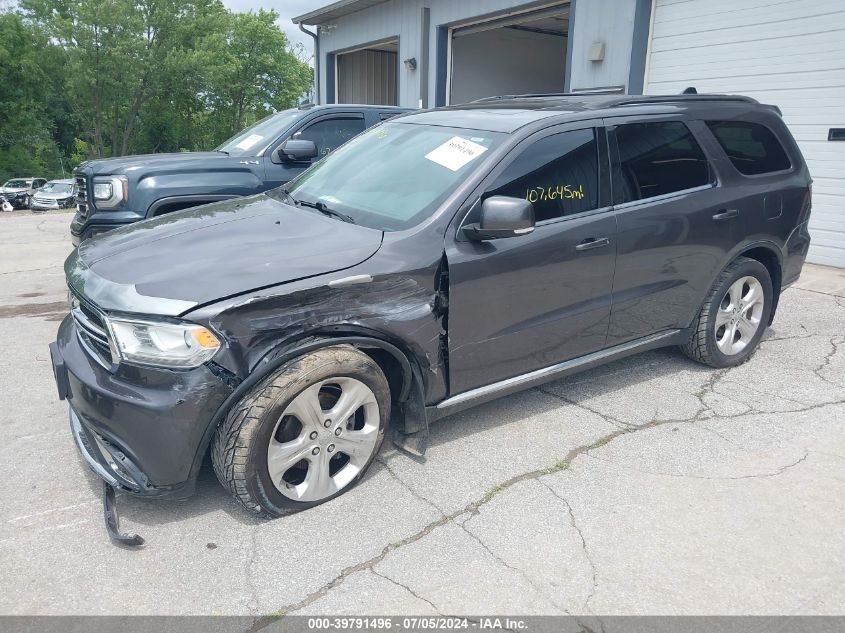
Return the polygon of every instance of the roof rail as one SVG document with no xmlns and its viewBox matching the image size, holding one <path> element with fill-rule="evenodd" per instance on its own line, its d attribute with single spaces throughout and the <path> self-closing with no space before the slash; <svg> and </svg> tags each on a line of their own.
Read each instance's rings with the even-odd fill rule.
<svg viewBox="0 0 845 633">
<path fill-rule="evenodd" d="M 739 95 L 697 94 L 679 94 L 681 95 L 657 96 L 651 96 L 645 95 L 622 100 L 612 104 L 612 107 L 635 105 L 668 103 L 687 102 L 738 102 L 756 104 L 760 104 L 757 100 L 750 97 Z"/>
<path fill-rule="evenodd" d="M 599 95 L 608 95 L 621 94 L 618 90 L 612 89 L 595 89 L 597 90 L 582 91 L 574 93 L 571 92 L 547 93 L 507 94 L 487 97 L 474 100 L 468 103 L 479 103 L 493 101 L 515 99 L 543 98 L 556 97 L 577 97 Z"/>
</svg>

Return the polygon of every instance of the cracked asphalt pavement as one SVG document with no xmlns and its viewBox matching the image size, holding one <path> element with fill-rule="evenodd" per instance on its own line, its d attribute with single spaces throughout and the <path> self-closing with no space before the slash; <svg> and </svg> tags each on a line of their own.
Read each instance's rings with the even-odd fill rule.
<svg viewBox="0 0 845 633">
<path fill-rule="evenodd" d="M 66 406 L 57 399 L 46 348 L 67 308 L 61 264 L 70 250 L 67 213 L 0 215 L 0 421 L 4 438 L 0 450 L 0 614 L 241 614 L 259 618 L 282 614 L 768 614 L 845 614 L 845 275 L 811 266 L 800 283 L 784 293 L 775 322 L 749 363 L 721 372 L 694 363 L 672 349 L 645 353 L 455 415 L 431 426 L 431 446 L 424 460 L 411 458 L 386 445 L 362 485 L 331 503 L 275 521 L 257 520 L 240 509 L 204 467 L 196 496 L 184 502 L 146 501 L 118 495 L 123 527 L 148 539 L 145 548 L 134 551 L 111 546 L 103 526 L 99 484 L 79 458 L 68 429 Z"/>
</svg>

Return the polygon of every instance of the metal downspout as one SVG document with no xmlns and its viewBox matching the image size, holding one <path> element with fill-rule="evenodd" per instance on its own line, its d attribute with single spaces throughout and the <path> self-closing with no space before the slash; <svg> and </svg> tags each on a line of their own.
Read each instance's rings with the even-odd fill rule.
<svg viewBox="0 0 845 633">
<path fill-rule="evenodd" d="M 317 34 L 305 28 L 301 22 L 297 25 L 301 31 L 309 36 L 314 40 L 315 74 L 315 101 L 318 106 L 321 102 L 321 94 L 320 85 L 321 81 L 320 76 L 320 53 L 319 38 Z"/>
</svg>

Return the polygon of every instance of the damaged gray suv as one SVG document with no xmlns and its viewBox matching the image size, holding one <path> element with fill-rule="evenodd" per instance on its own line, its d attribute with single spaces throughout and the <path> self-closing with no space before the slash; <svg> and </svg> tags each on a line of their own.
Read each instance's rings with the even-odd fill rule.
<svg viewBox="0 0 845 633">
<path fill-rule="evenodd" d="M 404 115 L 367 130 L 279 190 L 166 215 L 85 242 L 65 262 L 71 309 L 50 349 L 60 397 L 69 401 L 72 432 L 86 461 L 103 480 L 112 536 L 136 543 L 116 530 L 113 488 L 149 497 L 186 497 L 207 454 L 222 484 L 249 510 L 269 518 L 324 502 L 355 486 L 371 465 L 390 427 L 395 444 L 415 454 L 424 454 L 430 421 L 467 407 L 634 353 L 663 346 L 678 346 L 692 358 L 718 368 L 745 362 L 772 321 L 781 291 L 798 277 L 808 249 L 812 183 L 806 166 L 777 109 L 743 97 L 695 95 L 656 97 L 564 96 L 502 98 Z"/>
</svg>

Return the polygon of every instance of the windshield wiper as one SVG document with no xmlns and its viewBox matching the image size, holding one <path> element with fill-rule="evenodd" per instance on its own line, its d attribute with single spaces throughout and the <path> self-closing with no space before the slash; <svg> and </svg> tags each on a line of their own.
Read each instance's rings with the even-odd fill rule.
<svg viewBox="0 0 845 633">
<path fill-rule="evenodd" d="M 296 200 L 291 196 L 292 199 L 300 205 L 316 209 L 317 210 L 325 215 L 337 218 L 349 223 L 356 224 L 355 220 L 350 216 L 334 210 L 330 208 L 322 201 L 318 201 L 313 203 L 301 200 Z M 288 193 L 284 190 L 285 193 Z"/>
<path fill-rule="evenodd" d="M 213 151 L 217 152 L 222 153 L 228 156 L 231 154 L 228 151 L 220 149 L 216 149 Z"/>
</svg>

